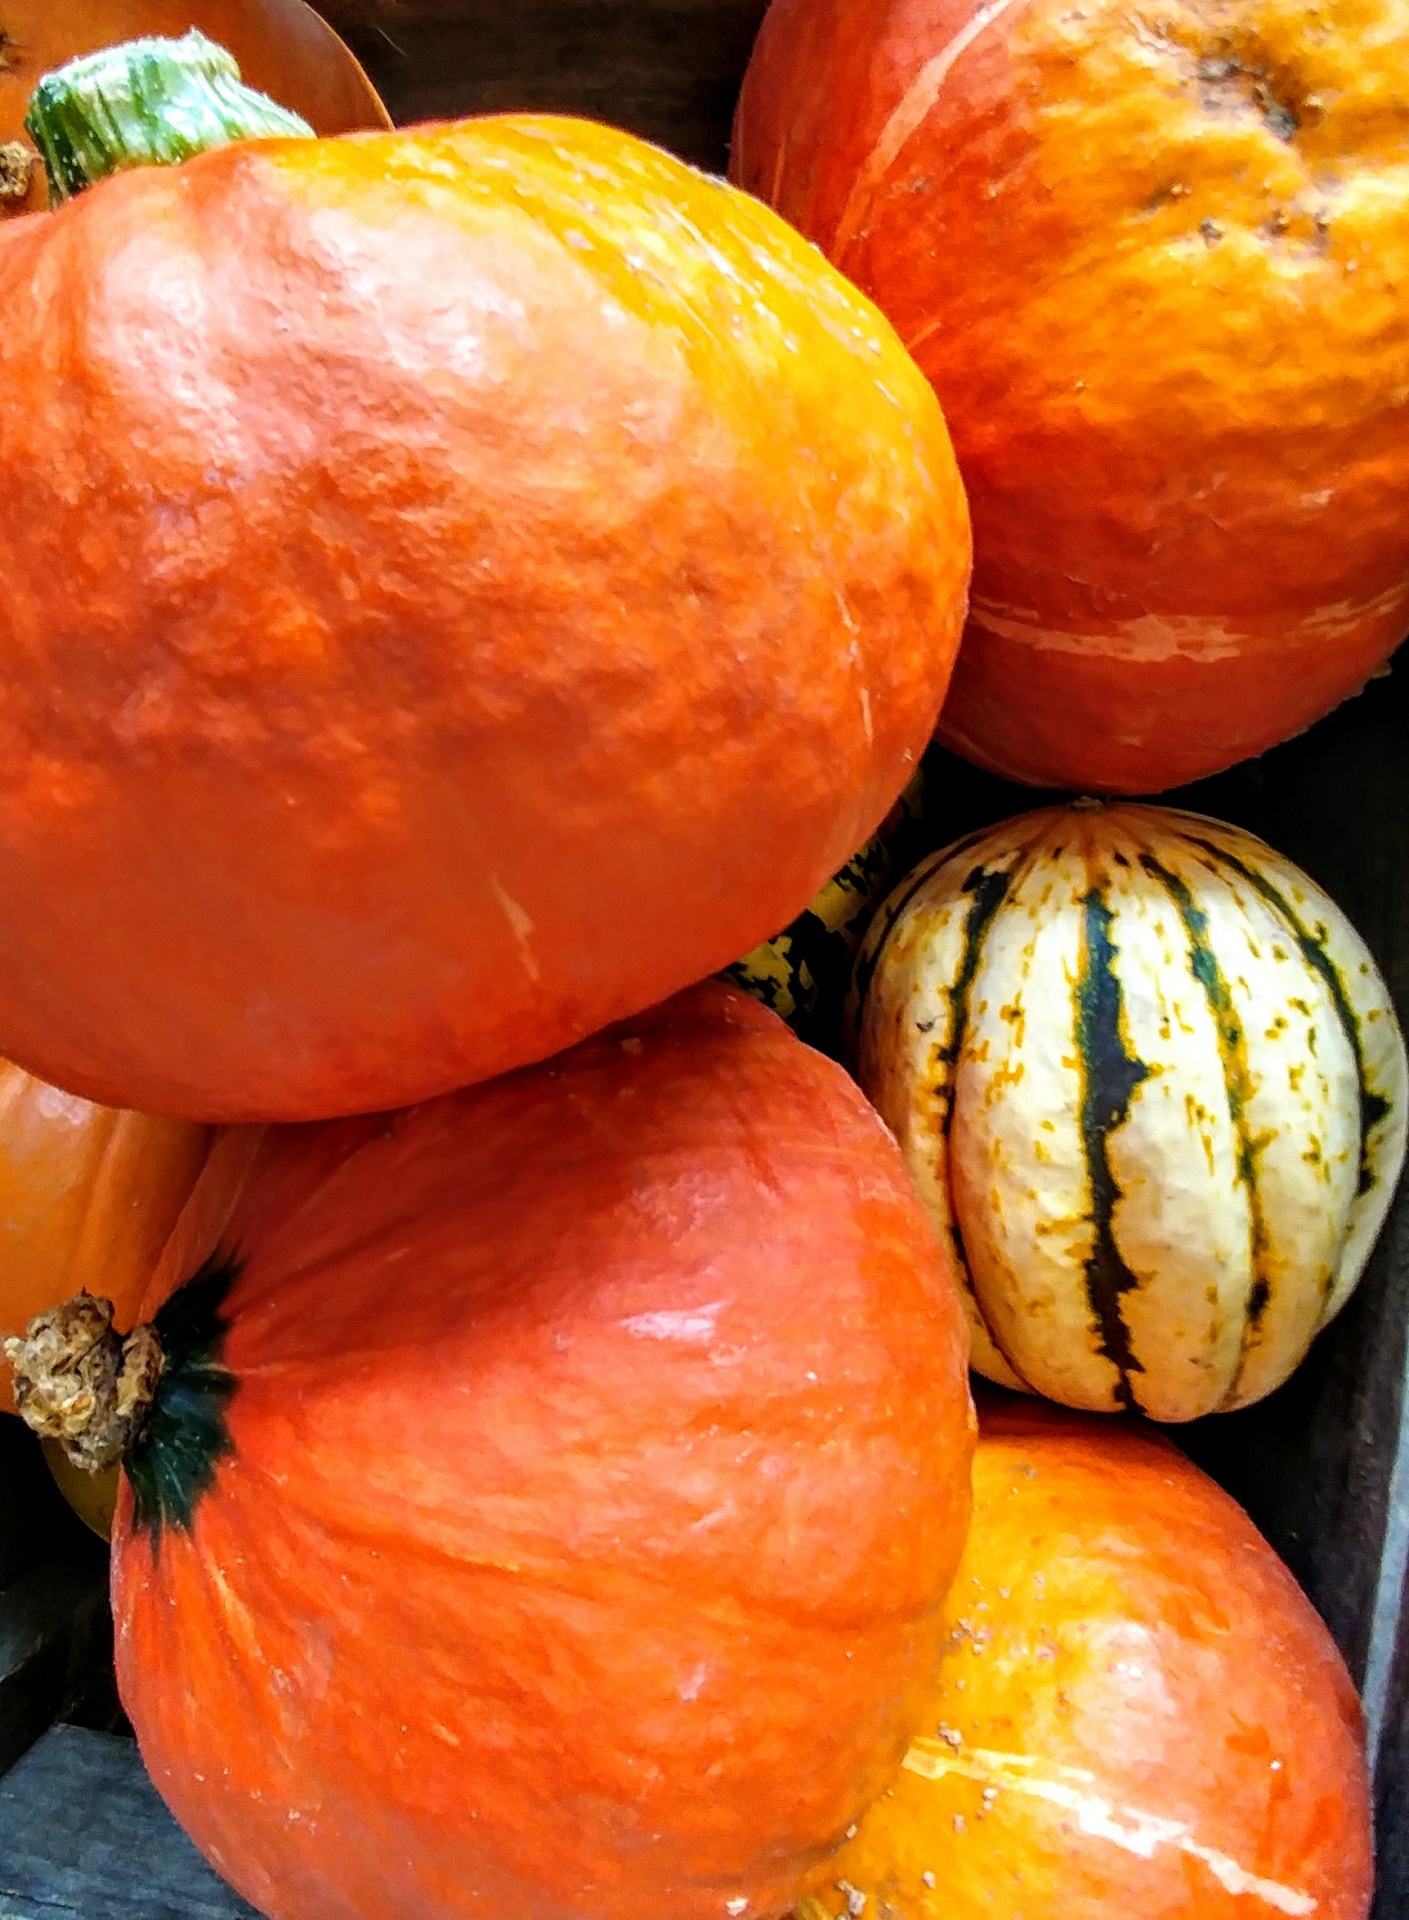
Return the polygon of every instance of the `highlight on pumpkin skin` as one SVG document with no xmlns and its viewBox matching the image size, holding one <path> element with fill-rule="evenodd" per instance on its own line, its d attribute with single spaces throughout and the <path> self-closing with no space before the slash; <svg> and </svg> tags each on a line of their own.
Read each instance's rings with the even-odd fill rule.
<svg viewBox="0 0 1409 1920">
<path fill-rule="evenodd" d="M 981 1398 L 971 1537 L 945 1609 L 948 1645 L 930 1695 L 927 1730 L 911 1744 L 900 1774 L 832 1862 L 832 1887 L 800 1904 L 794 1920 L 1026 1920 L 1075 1912 L 1084 1920 L 1366 1920 L 1373 1887 L 1373 1846 L 1361 1716 L 1352 1683 L 1326 1629 L 1285 1568 L 1235 1503 L 1162 1438 L 1122 1423 L 1098 1421 L 986 1391 Z"/>
<path fill-rule="evenodd" d="M 858 958 L 848 1017 L 860 1081 L 895 1134 L 961 1274 L 977 1371 L 1001 1384 L 1100 1412 L 1125 1408 L 1173 1422 L 1250 1404 L 1282 1384 L 1353 1291 L 1380 1231 L 1404 1160 L 1409 1069 L 1390 993 L 1362 939 L 1327 895 L 1287 860 L 1244 831 L 1202 817 L 1149 806 L 1079 802 L 1014 818 L 934 853 L 903 881 L 874 919 Z"/>
</svg>

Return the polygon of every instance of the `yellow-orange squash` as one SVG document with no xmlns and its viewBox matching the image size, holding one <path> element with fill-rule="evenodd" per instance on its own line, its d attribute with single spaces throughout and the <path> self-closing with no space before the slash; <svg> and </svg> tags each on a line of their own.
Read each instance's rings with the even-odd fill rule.
<svg viewBox="0 0 1409 1920">
<path fill-rule="evenodd" d="M 0 1337 L 19 1333 L 33 1316 L 84 1289 L 114 1301 L 116 1326 L 130 1328 L 163 1246 L 208 1154 L 211 1134 L 202 1126 L 98 1106 L 37 1080 L 8 1063 L 0 1062 Z M 14 1412 L 10 1366 L 0 1353 L 0 1410 Z"/>
<path fill-rule="evenodd" d="M 0 252 L 0 480 L 5 550 L 0 651 L 0 1042 L 29 1067 L 90 1096 L 203 1119 L 297 1119 L 394 1106 L 540 1057 L 729 963 L 793 918 L 895 803 L 932 732 L 962 625 L 970 552 L 966 506 L 939 404 L 880 314 L 758 202 L 610 128 L 554 118 L 502 118 L 379 136 L 252 141 L 105 180 L 53 215 L 13 227 Z"/>
<path fill-rule="evenodd" d="M 946 1608 L 948 1650 L 928 1697 L 928 1723 L 894 1783 L 833 1862 L 831 1890 L 803 1904 L 798 1920 L 862 1913 L 874 1920 L 1365 1920 L 1374 1880 L 1369 1802 L 1358 1700 L 1332 1640 L 1293 1579 L 1238 1506 L 1169 1445 L 1126 1428 L 1035 1407 L 984 1403 L 974 1469 L 974 1526 Z"/>
<path fill-rule="evenodd" d="M 954 0 L 776 0 L 765 20 L 737 113 L 732 173 L 800 227 L 887 312 L 945 404 L 974 511 L 976 555 L 973 610 L 941 736 L 979 763 L 1027 783 L 1084 791 L 1151 793 L 1190 781 L 1285 739 L 1362 685 L 1409 626 L 1409 178 L 1402 161 L 1409 79 L 1409 8 L 1398 0 Z"/>
<path fill-rule="evenodd" d="M 114 1599 L 121 1692 L 155 1783 L 213 1863 L 271 1920 L 714 1920 L 775 1913 L 828 1877 L 827 1857 L 902 1759 L 938 1652 L 939 1606 L 964 1542 L 972 1436 L 961 1313 L 943 1254 L 890 1137 L 848 1077 L 738 990 L 712 983 L 548 1063 L 397 1115 L 269 1131 L 211 1166 L 169 1248 L 150 1301 L 167 1360 L 146 1439 L 128 1461 L 114 1538 Z"/>
<path fill-rule="evenodd" d="M 0 0 L 0 146 L 20 145 L 33 152 L 23 122 L 35 85 L 45 74 L 79 56 L 138 37 L 182 35 L 194 27 L 230 50 L 247 84 L 295 111 L 321 135 L 389 125 L 385 110 L 358 63 L 336 34 L 303 0 Z M 16 168 L 17 153 L 8 170 L 0 166 L 0 218 L 40 210 L 48 203 L 42 169 L 32 168 L 25 187 Z M 13 190 L 2 190 L 7 177 Z"/>
</svg>

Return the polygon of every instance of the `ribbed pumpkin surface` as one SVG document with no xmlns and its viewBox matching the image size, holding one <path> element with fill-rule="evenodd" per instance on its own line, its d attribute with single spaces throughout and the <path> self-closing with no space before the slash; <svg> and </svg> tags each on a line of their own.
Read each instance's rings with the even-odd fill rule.
<svg viewBox="0 0 1409 1920">
<path fill-rule="evenodd" d="M 1027 814 L 934 855 L 893 895 L 872 929 L 858 963 L 860 1079 L 897 1135 L 932 1212 L 948 1231 L 965 1276 L 976 1367 L 990 1378 L 1087 1409 L 1138 1408 L 1161 1420 L 1181 1420 L 1254 1401 L 1282 1382 L 1354 1287 L 1389 1203 L 1405 1146 L 1406 1057 L 1386 989 L 1365 946 L 1330 899 L 1294 866 L 1248 834 L 1197 816 L 1141 806 L 1080 804 Z"/>
<path fill-rule="evenodd" d="M 114 1541 L 119 1680 L 150 1770 L 184 1826 L 219 1868 L 272 1920 L 573 1920 L 708 1920 L 778 1911 L 825 1876 L 825 1858 L 900 1761 L 938 1650 L 939 1609 L 967 1529 L 971 1430 L 961 1317 L 943 1253 L 889 1136 L 846 1076 L 739 991 L 712 984 L 540 1068 L 395 1116 L 268 1132 L 240 1191 L 225 1141 L 170 1250 L 177 1279 L 218 1240 L 218 1252 L 158 1315 L 168 1359 L 147 1447 L 130 1461 Z"/>
</svg>

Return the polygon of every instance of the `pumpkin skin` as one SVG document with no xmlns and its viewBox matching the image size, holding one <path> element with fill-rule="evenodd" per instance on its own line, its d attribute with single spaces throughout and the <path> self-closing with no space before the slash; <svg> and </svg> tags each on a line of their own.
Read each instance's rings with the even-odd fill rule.
<svg viewBox="0 0 1409 1920">
<path fill-rule="evenodd" d="M 1409 89 L 1409 12 L 1401 0 L 1339 0 L 1314 12 L 1289 0 L 1069 5 L 1060 0 L 776 0 L 765 20 L 737 113 L 733 176 L 783 212 L 881 305 L 935 385 L 948 416 L 973 507 L 976 551 L 973 610 L 940 737 L 978 764 L 1029 784 L 1091 792 L 1153 793 L 1195 780 L 1291 736 L 1362 685 L 1409 629 L 1409 530 L 1399 506 L 1408 487 L 1409 215 L 1396 101 Z"/>
<path fill-rule="evenodd" d="M 858 961 L 859 1078 L 898 1138 L 921 1191 L 963 1266 L 977 1370 L 1002 1383 L 1095 1411 L 1129 1407 L 1170 1422 L 1252 1403 L 1283 1382 L 1355 1286 L 1383 1220 L 1405 1155 L 1406 1052 L 1386 987 L 1355 929 L 1304 873 L 1249 834 L 1199 816 L 1146 806 L 1076 804 L 1023 815 L 941 851 L 919 866 L 877 916 Z"/>
<path fill-rule="evenodd" d="M 45 74 L 86 53 L 141 37 L 180 37 L 193 26 L 229 50 L 240 65 L 245 83 L 295 111 L 323 136 L 390 125 L 388 115 L 358 62 L 337 35 L 303 0 L 61 0 L 0 0 L 0 142 L 22 142 L 33 150 L 23 122 L 34 87 Z M 48 203 L 42 169 L 35 168 L 25 197 L 0 200 L 0 218 L 44 210 Z"/>
<path fill-rule="evenodd" d="M 971 1421 L 962 1319 L 939 1245 L 886 1132 L 846 1076 L 737 990 L 712 983 L 549 1064 L 399 1115 L 267 1133 L 240 1181 L 225 1165 L 192 1196 L 200 1231 L 179 1227 L 152 1299 L 216 1242 L 218 1251 L 157 1315 L 169 1359 L 146 1449 L 129 1459 L 113 1540 L 119 1686 L 153 1779 L 201 1850 L 271 1920 L 432 1920 L 468 1914 L 637 1920 L 779 1911 L 826 1874 L 825 1857 L 900 1761 L 937 1655 L 938 1609 L 967 1529 Z"/>
<path fill-rule="evenodd" d="M 1358 1700 L 1330 1636 L 1288 1572 L 1239 1507 L 1170 1445 L 1123 1425 L 983 1400 L 974 1470 L 974 1526 L 945 1611 L 950 1646 L 930 1696 L 927 1732 L 912 1745 L 898 1779 L 834 1862 L 834 1878 L 867 1895 L 866 1912 L 894 1920 L 1257 1920 L 1316 1914 L 1318 1920 L 1365 1920 L 1374 1882 L 1370 1811 Z M 798 1920 L 823 1920 L 842 1906 L 834 1891 L 803 1904 Z"/>
<path fill-rule="evenodd" d="M 24 473 L 23 509 L 6 520 L 7 589 L 0 607 L 0 742 L 13 770 L 0 799 L 0 902 L 15 906 L 0 935 L 0 1041 L 28 1066 L 89 1096 L 207 1120 L 300 1119 L 399 1105 L 536 1059 L 727 964 L 794 917 L 891 808 L 929 740 L 962 624 L 970 552 L 966 506 L 938 403 L 879 315 L 772 213 L 613 129 L 553 118 L 508 118 L 334 141 L 255 141 L 103 181 L 54 215 L 15 228 L 0 255 L 0 485 Z M 205 315 L 200 328 L 169 325 L 171 288 Z"/>
<path fill-rule="evenodd" d="M 97 1106 L 37 1080 L 9 1063 L 0 1062 L 0 1335 L 19 1334 L 32 1317 L 83 1289 L 113 1300 L 117 1328 L 130 1330 L 170 1232 L 195 1184 L 210 1148 L 210 1130 L 183 1122 Z M 14 1414 L 11 1367 L 0 1354 L 0 1410 Z"/>
<path fill-rule="evenodd" d="M 72 1463 L 60 1442 L 45 1438 L 41 1443 L 45 1459 L 58 1489 L 73 1510 L 90 1530 L 104 1540 L 110 1541 L 121 1474 L 121 1467 L 112 1467 L 94 1474 Z"/>
</svg>

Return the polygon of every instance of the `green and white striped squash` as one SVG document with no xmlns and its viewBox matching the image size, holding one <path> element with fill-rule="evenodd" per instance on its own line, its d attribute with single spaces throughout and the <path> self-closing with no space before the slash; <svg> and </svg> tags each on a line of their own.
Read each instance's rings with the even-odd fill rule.
<svg viewBox="0 0 1409 1920">
<path fill-rule="evenodd" d="M 1252 1404 L 1284 1381 L 1353 1290 L 1381 1226 L 1405 1155 L 1406 1053 L 1386 987 L 1362 941 L 1332 901 L 1301 871 L 1249 834 L 1203 817 L 1150 806 L 1080 802 L 1017 817 L 933 854 L 888 898 L 859 952 L 850 1008 L 859 1080 L 897 1138 L 934 1218 L 951 1241 L 970 1316 L 974 1367 L 989 1379 L 1088 1410 L 1136 1409 L 1165 1422 Z"/>
</svg>

